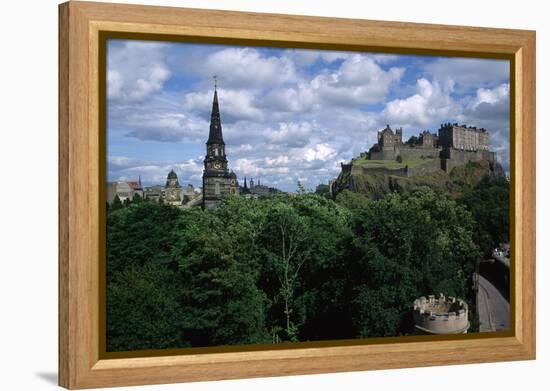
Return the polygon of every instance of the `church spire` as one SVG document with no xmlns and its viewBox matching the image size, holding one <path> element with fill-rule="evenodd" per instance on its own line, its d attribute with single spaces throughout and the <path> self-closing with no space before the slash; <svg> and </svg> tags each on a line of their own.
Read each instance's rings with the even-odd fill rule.
<svg viewBox="0 0 550 391">
<path fill-rule="evenodd" d="M 211 117 L 209 136 L 207 144 L 224 144 L 224 139 L 223 141 L 221 122 L 219 108 L 217 92 L 217 77 L 215 74 L 214 79 L 214 88 L 215 86 Z"/>
<path fill-rule="evenodd" d="M 247 189 L 247 180 L 245 175 L 244 180 L 244 189 Z"/>
</svg>

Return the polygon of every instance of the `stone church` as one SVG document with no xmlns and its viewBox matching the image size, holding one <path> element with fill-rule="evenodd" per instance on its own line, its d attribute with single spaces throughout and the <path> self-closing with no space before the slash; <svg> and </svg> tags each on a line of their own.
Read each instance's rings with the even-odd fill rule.
<svg viewBox="0 0 550 391">
<path fill-rule="evenodd" d="M 225 144 L 223 138 L 218 99 L 216 86 L 215 88 L 211 116 L 211 120 L 208 140 L 206 143 L 206 156 L 204 160 L 203 183 L 203 208 L 209 208 L 215 206 L 225 195 L 234 194 L 239 194 L 239 185 L 236 174 L 228 169 L 228 162 L 225 151 Z"/>
</svg>

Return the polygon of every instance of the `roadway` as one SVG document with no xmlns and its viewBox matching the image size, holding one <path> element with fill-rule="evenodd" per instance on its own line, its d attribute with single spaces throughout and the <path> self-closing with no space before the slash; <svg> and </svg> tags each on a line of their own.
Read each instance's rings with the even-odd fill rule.
<svg viewBox="0 0 550 391">
<path fill-rule="evenodd" d="M 480 320 L 480 332 L 507 331 L 510 325 L 510 307 L 508 302 L 490 282 L 482 276 L 478 274 L 478 292 L 477 296 L 479 320 Z"/>
</svg>

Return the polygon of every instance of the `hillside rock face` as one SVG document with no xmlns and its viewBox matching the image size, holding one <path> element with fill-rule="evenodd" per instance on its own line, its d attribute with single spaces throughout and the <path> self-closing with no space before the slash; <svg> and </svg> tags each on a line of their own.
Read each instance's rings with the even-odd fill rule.
<svg viewBox="0 0 550 391">
<path fill-rule="evenodd" d="M 375 199 L 383 198 L 386 194 L 394 192 L 408 192 L 420 187 L 429 187 L 437 192 L 447 193 L 453 196 L 459 196 L 464 188 L 471 188 L 478 184 L 483 178 L 488 177 L 493 179 L 504 177 L 505 173 L 501 165 L 485 160 L 481 160 L 454 167 L 449 174 L 442 170 L 411 177 L 407 177 L 384 174 L 365 174 L 357 173 L 352 170 L 341 173 L 333 184 L 333 197 L 346 189 L 366 196 Z"/>
</svg>

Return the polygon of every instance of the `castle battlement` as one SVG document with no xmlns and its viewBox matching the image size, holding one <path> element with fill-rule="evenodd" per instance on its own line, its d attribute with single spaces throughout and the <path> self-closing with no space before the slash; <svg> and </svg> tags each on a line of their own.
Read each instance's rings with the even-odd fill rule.
<svg viewBox="0 0 550 391">
<path fill-rule="evenodd" d="M 415 326 L 419 332 L 430 334 L 455 334 L 466 333 L 469 327 L 468 314 L 468 307 L 467 303 L 460 299 L 453 297 L 445 297 L 442 293 L 436 298 L 434 294 L 427 297 L 421 297 L 415 300 L 413 306 L 413 315 Z"/>
</svg>

